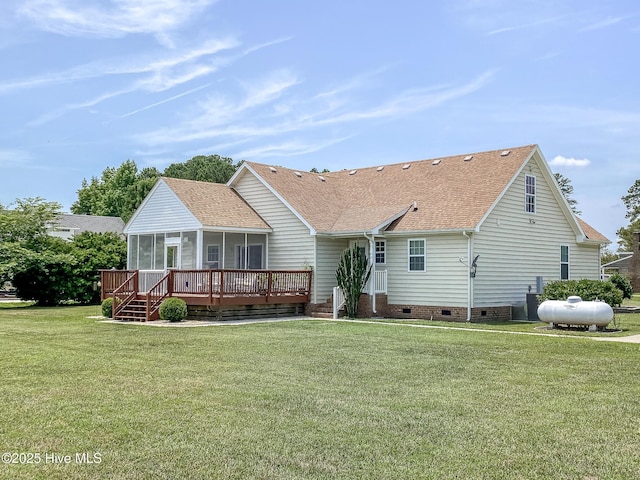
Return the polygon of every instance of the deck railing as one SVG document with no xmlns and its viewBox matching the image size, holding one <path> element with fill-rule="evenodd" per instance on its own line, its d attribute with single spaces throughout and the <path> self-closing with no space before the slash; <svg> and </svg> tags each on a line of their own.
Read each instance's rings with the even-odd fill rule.
<svg viewBox="0 0 640 480">
<path fill-rule="evenodd" d="M 122 284 L 112 292 L 113 301 L 112 308 L 112 312 L 113 318 L 116 318 L 122 309 L 124 309 L 131 300 L 136 298 L 138 291 L 138 272 L 134 270 L 131 274 L 131 271 Z"/>
<path fill-rule="evenodd" d="M 172 270 L 163 276 L 156 271 L 150 272 L 101 270 L 103 299 L 116 293 L 124 299 L 124 291 L 129 295 L 135 290 L 136 294 L 144 293 L 147 297 L 148 314 L 156 308 L 166 296 L 174 296 L 186 298 L 199 298 L 199 301 L 210 304 L 223 303 L 225 298 L 233 297 L 236 301 L 239 297 L 261 297 L 256 303 L 276 302 L 278 297 L 293 296 L 303 296 L 295 300 L 302 303 L 310 300 L 312 270 L 289 271 L 285 270 L 242 270 L 217 269 L 213 270 Z M 150 282 L 151 278 L 156 279 L 155 285 Z M 131 279 L 135 272 L 135 285 Z M 250 298 L 246 303 L 251 303 Z"/>
</svg>

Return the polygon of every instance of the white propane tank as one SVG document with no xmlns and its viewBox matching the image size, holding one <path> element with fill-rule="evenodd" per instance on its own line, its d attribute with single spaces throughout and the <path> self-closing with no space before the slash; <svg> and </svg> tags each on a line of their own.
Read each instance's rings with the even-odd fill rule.
<svg viewBox="0 0 640 480">
<path fill-rule="evenodd" d="M 538 307 L 537 312 L 539 318 L 545 323 L 555 324 L 578 325 L 604 327 L 612 321 L 614 316 L 613 310 L 607 303 L 599 301 L 582 301 L 581 297 L 577 296 L 570 296 L 566 301 L 554 300 L 546 300 Z"/>
</svg>

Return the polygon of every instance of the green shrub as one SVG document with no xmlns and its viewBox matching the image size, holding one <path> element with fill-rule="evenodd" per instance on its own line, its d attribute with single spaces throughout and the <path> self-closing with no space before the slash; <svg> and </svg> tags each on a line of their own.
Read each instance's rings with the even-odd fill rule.
<svg viewBox="0 0 640 480">
<path fill-rule="evenodd" d="M 615 285 L 618 289 L 622 291 L 624 297 L 622 298 L 631 299 L 633 295 L 633 287 L 631 283 L 628 278 L 618 273 L 615 273 L 610 276 L 609 281 Z"/>
<path fill-rule="evenodd" d="M 101 305 L 102 314 L 103 316 L 108 318 L 112 318 L 113 314 L 113 298 L 109 297 L 109 298 L 104 299 Z"/>
<path fill-rule="evenodd" d="M 623 292 L 615 286 L 612 282 L 606 281 L 582 279 L 583 280 L 569 280 L 549 282 L 544 288 L 542 294 L 538 296 L 540 301 L 549 300 L 565 300 L 570 296 L 577 296 L 581 297 L 583 301 L 589 301 L 598 300 L 603 301 L 613 307 L 621 305 L 623 298 Z"/>
<path fill-rule="evenodd" d="M 178 322 L 183 320 L 187 315 L 187 305 L 182 299 L 176 298 L 171 297 L 164 300 L 161 305 L 159 310 L 160 318 L 163 320 L 167 320 L 171 322 Z"/>
</svg>

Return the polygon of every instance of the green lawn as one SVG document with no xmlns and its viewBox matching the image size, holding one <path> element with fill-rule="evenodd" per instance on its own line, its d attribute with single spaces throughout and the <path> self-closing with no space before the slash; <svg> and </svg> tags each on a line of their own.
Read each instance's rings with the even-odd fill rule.
<svg viewBox="0 0 640 480">
<path fill-rule="evenodd" d="M 101 323 L 85 317 L 98 313 L 96 307 L 16 308 L 0 307 L 0 451 L 42 455 L 38 465 L 0 464 L 0 479 L 111 478 L 161 479 L 202 478 L 268 479 L 319 478 L 397 479 L 624 479 L 640 477 L 640 428 L 638 367 L 640 363 L 640 345 L 571 338 L 334 322 L 320 320 L 203 328 L 165 328 Z M 75 453 L 98 454 L 99 464 L 76 464 Z M 71 464 L 51 464 L 52 455 L 71 455 Z"/>
</svg>

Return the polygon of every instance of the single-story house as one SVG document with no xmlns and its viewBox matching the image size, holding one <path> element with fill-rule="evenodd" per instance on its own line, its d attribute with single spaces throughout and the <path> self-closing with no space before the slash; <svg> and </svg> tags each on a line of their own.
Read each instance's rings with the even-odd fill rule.
<svg viewBox="0 0 640 480">
<path fill-rule="evenodd" d="M 161 178 L 123 229 L 129 241 L 128 269 L 132 272 L 155 272 L 159 276 L 169 269 L 188 270 L 312 271 L 306 308 L 309 313 L 322 309 L 331 298 L 337 281 L 335 274 L 342 251 L 350 247 L 362 248 L 372 266 L 371 282 L 361 300 L 361 314 L 392 317 L 463 320 L 510 319 L 512 306 L 522 304 L 540 276 L 546 280 L 600 278 L 600 249 L 610 241 L 571 211 L 538 145 L 527 146 L 318 174 L 252 162 L 244 162 L 226 185 Z"/>
<path fill-rule="evenodd" d="M 111 232 L 121 236 L 123 235 L 124 221 L 119 217 L 72 214 L 60 214 L 50 226 L 49 231 L 49 235 L 67 240 L 71 240 L 77 235 L 86 231 L 97 233 L 102 233 Z"/>
</svg>

